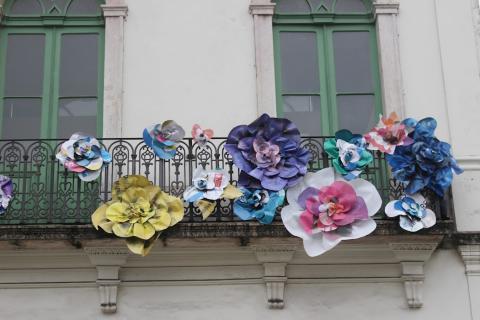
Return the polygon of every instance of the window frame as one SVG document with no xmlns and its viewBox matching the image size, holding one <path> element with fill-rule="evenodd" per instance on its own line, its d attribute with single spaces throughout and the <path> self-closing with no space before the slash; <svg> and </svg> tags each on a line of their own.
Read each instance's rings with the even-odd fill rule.
<svg viewBox="0 0 480 320">
<path fill-rule="evenodd" d="M 340 129 L 339 122 L 337 97 L 343 95 L 373 95 L 374 106 L 377 116 L 383 112 L 380 72 L 375 21 L 372 13 L 343 13 L 339 14 L 331 13 L 275 13 L 273 19 L 273 32 L 275 79 L 277 114 L 281 118 L 284 114 L 283 95 L 319 95 L 321 118 L 319 122 L 321 126 L 321 135 L 330 136 Z M 312 32 L 316 34 L 320 87 L 317 93 L 284 92 L 282 84 L 282 77 L 280 43 L 280 32 Z M 370 59 L 373 85 L 372 93 L 356 92 L 337 92 L 333 40 L 333 32 L 369 32 Z"/>
<path fill-rule="evenodd" d="M 63 34 L 98 34 L 98 61 L 97 84 L 97 107 L 96 123 L 97 137 L 103 137 L 104 74 L 105 52 L 105 23 L 100 8 L 98 15 L 78 15 L 72 16 L 58 15 L 40 15 L 4 16 L 0 26 L 0 71 L 0 97 L 0 139 L 3 125 L 6 74 L 7 44 L 9 34 L 45 34 L 45 46 L 43 70 L 43 79 L 41 120 L 40 124 L 41 128 L 40 136 L 30 138 L 50 139 L 70 137 L 57 137 L 59 103 L 61 97 L 59 93 L 61 53 L 61 38 Z M 5 7 L 7 14 L 14 1 L 6 1 Z M 74 0 L 69 0 L 65 7 L 65 13 Z M 70 98 L 88 98 L 87 96 L 69 97 Z M 103 1 L 97 1 L 100 5 Z M 28 98 L 27 95 L 20 98 Z M 40 2 L 43 9 L 43 4 Z"/>
</svg>

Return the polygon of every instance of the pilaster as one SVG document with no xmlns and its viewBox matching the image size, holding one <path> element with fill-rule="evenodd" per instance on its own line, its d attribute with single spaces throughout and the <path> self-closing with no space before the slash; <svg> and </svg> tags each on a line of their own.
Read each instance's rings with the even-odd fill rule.
<svg viewBox="0 0 480 320">
<path fill-rule="evenodd" d="M 258 115 L 265 113 L 274 116 L 276 115 L 275 71 L 274 65 L 273 30 L 272 17 L 274 13 L 275 4 L 267 0 L 252 0 L 249 9 L 250 13 L 253 17 L 254 29 L 256 78 L 257 100 L 257 111 Z"/>
</svg>

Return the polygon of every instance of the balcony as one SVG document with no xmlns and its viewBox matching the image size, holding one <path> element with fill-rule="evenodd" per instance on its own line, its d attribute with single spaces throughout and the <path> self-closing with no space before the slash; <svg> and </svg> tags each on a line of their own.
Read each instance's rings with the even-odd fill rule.
<svg viewBox="0 0 480 320">
<path fill-rule="evenodd" d="M 151 149 L 144 144 L 142 139 L 127 139 L 119 138 L 99 140 L 112 155 L 113 161 L 102 173 L 98 180 L 86 183 L 77 178 L 75 174 L 67 172 L 54 156 L 63 140 L 0 140 L 0 174 L 10 176 L 14 181 L 14 197 L 7 212 L 0 219 L 0 240 L 51 239 L 90 239 L 107 238 L 112 236 L 96 230 L 90 225 L 90 216 L 102 201 L 109 201 L 111 194 L 111 186 L 120 176 L 138 174 L 144 176 L 170 194 L 181 197 L 185 188 L 190 185 L 194 169 L 200 166 L 208 169 L 223 168 L 229 173 L 231 182 L 235 185 L 239 170 L 234 165 L 231 158 L 224 148 L 225 138 L 215 138 L 203 149 L 196 145 L 192 138 L 181 141 L 174 159 L 166 161 L 155 156 Z M 278 214 L 272 225 L 262 225 L 253 221 L 246 222 L 239 220 L 233 213 L 230 200 L 219 200 L 214 213 L 206 221 L 202 221 L 201 213 L 191 204 L 185 204 L 185 216 L 182 222 L 162 234 L 163 237 L 238 237 L 247 241 L 249 237 L 289 237 Z M 388 169 L 381 153 L 374 153 L 374 161 L 362 176 L 376 185 L 386 205 L 389 200 L 402 195 L 402 185 L 388 177 Z M 451 196 L 450 191 L 442 200 L 431 194 L 426 194 L 428 204 L 437 214 L 437 225 L 429 229 L 423 230 L 419 234 L 445 235 L 453 233 L 455 229 Z M 327 137 L 304 137 L 301 144 L 310 150 L 312 157 L 308 169 L 314 171 L 331 165 L 331 160 L 323 151 L 323 142 Z M 386 218 L 382 210 L 375 216 L 378 226 L 373 234 L 382 235 L 407 234 L 398 225 L 398 220 Z"/>
</svg>

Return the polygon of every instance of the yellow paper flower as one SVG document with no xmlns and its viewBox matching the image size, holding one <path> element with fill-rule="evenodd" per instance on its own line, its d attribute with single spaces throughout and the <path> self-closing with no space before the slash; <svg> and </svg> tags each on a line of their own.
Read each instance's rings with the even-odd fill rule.
<svg viewBox="0 0 480 320">
<path fill-rule="evenodd" d="M 96 229 L 100 228 L 109 233 L 112 233 L 119 237 L 127 238 L 127 245 L 132 252 L 142 255 L 146 255 L 151 248 L 152 244 L 158 237 L 159 233 L 169 227 L 174 225 L 183 219 L 184 213 L 183 203 L 181 199 L 172 196 L 164 192 L 158 187 L 151 184 L 145 177 L 139 176 L 128 176 L 122 178 L 114 184 L 112 191 L 112 200 L 100 206 L 92 215 L 92 223 Z"/>
</svg>

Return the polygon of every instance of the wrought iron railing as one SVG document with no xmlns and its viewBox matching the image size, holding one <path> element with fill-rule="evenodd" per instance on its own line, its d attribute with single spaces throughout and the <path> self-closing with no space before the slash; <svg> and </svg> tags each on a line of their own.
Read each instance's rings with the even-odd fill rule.
<svg viewBox="0 0 480 320">
<path fill-rule="evenodd" d="M 229 173 L 231 182 L 236 185 L 238 171 L 229 155 L 224 148 L 225 138 L 214 138 L 203 148 L 199 147 L 192 139 L 185 139 L 178 146 L 176 156 L 171 160 L 167 161 L 157 158 L 150 148 L 140 139 L 102 139 L 101 142 L 112 155 L 113 161 L 102 173 L 98 180 L 86 183 L 77 178 L 75 174 L 67 172 L 55 158 L 62 140 L 0 140 L 0 174 L 10 176 L 14 182 L 14 197 L 7 212 L 0 217 L 0 224 L 6 225 L 27 224 L 90 224 L 90 216 L 102 201 L 109 201 L 111 194 L 111 185 L 121 176 L 137 174 L 143 175 L 170 194 L 181 197 L 184 191 L 191 183 L 193 171 L 200 166 L 207 168 L 224 168 Z M 375 152 L 373 162 L 362 176 L 376 185 L 386 204 L 390 199 L 399 197 L 402 193 L 402 185 L 389 177 L 388 170 L 382 154 Z M 309 164 L 309 170 L 314 171 L 331 165 L 331 161 L 323 150 L 323 142 L 327 137 L 307 137 L 302 139 L 302 145 L 311 151 L 312 158 Z M 438 220 L 452 220 L 452 210 L 449 195 L 442 200 L 430 194 L 426 197 L 437 215 Z M 239 221 L 232 212 L 232 203 L 227 200 L 219 200 L 214 213 L 207 220 L 212 221 Z M 185 204 L 185 222 L 202 222 L 201 213 L 191 204 Z M 384 215 L 380 212 L 375 218 L 383 219 Z M 281 220 L 277 214 L 276 219 Z"/>
</svg>

